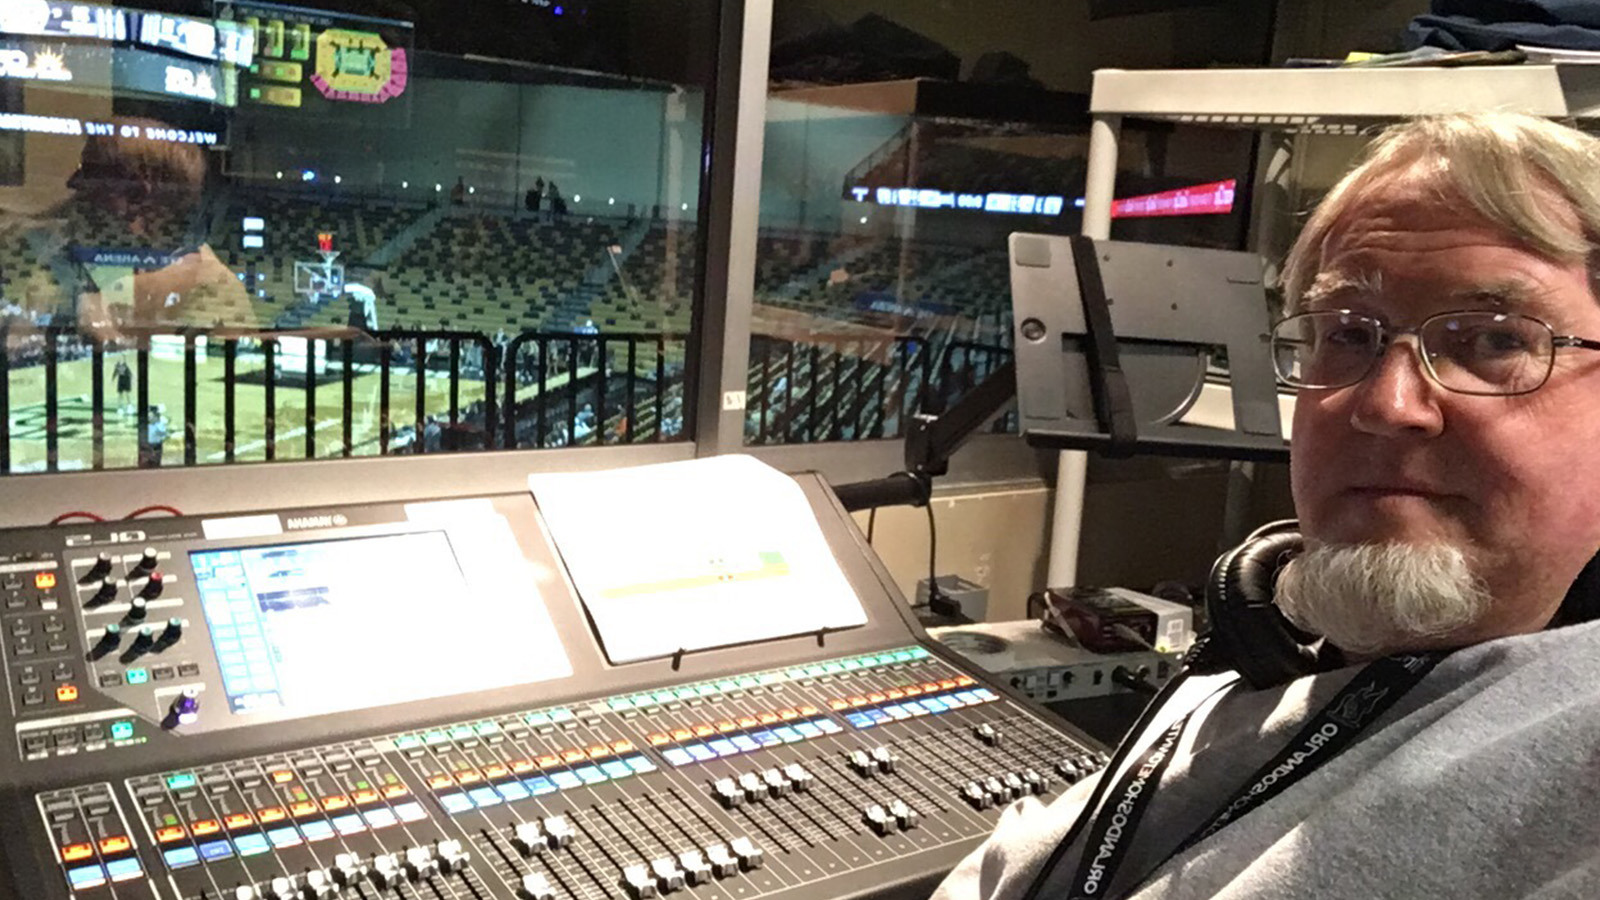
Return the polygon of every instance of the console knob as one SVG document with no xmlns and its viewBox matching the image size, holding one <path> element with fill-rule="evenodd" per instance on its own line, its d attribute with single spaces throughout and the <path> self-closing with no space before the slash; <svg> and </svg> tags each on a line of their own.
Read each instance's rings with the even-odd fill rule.
<svg viewBox="0 0 1600 900">
<path fill-rule="evenodd" d="M 158 554 L 156 549 L 152 547 L 146 547 L 142 552 L 137 568 L 142 571 L 149 571 L 154 569 L 158 563 Z"/>
<path fill-rule="evenodd" d="M 143 620 L 147 614 L 147 600 L 141 596 L 137 596 L 131 599 L 128 617 L 134 620 Z"/>
<path fill-rule="evenodd" d="M 139 597 L 147 599 L 153 599 L 159 596 L 162 592 L 164 584 L 164 576 L 158 571 L 150 571 L 145 583 L 140 592 Z"/>
<path fill-rule="evenodd" d="M 154 643 L 154 631 L 151 625 L 144 625 L 139 627 L 134 640 L 133 650 L 142 652 L 151 647 Z"/>
<path fill-rule="evenodd" d="M 176 641 L 181 637 L 184 626 L 184 619 L 177 617 L 173 617 L 168 620 L 161 639 L 163 643 L 171 643 Z"/>
<path fill-rule="evenodd" d="M 120 644 L 122 632 L 121 624 L 115 623 L 110 623 L 106 625 L 97 647 L 102 654 L 112 651 Z"/>
<path fill-rule="evenodd" d="M 113 560 L 108 552 L 100 552 L 81 582 L 87 584 L 103 577 L 110 573 Z"/>
<path fill-rule="evenodd" d="M 190 725 L 197 721 L 199 710 L 198 690 L 192 688 L 185 688 L 171 706 L 171 714 L 179 725 Z"/>
<path fill-rule="evenodd" d="M 94 585 L 95 591 L 86 601 L 86 605 L 93 606 L 109 602 L 116 597 L 119 585 L 117 580 L 109 578 L 104 578 Z"/>
</svg>

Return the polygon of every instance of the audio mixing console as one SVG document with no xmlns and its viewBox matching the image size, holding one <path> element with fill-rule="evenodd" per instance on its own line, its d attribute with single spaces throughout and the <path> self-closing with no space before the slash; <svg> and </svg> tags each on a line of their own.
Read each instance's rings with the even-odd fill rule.
<svg viewBox="0 0 1600 900">
<path fill-rule="evenodd" d="M 928 642 L 877 562 L 819 478 L 797 480 L 868 620 L 865 625 L 613 665 L 531 494 L 0 532 L 0 646 L 5 682 L 0 898 L 23 900 L 277 900 L 331 898 L 631 900 L 676 894 L 701 900 L 921 895 L 991 831 L 1002 808 L 1026 794 L 1049 798 L 1103 764 L 1101 749 Z"/>
</svg>

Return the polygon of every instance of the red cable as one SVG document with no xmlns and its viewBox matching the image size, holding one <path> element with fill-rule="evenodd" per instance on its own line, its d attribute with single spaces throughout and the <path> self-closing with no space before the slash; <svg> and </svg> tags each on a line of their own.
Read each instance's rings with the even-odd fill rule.
<svg viewBox="0 0 1600 900">
<path fill-rule="evenodd" d="M 50 520 L 49 525 L 54 526 L 75 518 L 81 518 L 96 522 L 105 522 L 106 520 L 101 516 L 91 512 L 83 511 L 69 511 L 61 514 Z"/>
<path fill-rule="evenodd" d="M 124 518 L 129 519 L 137 518 L 147 513 L 160 511 L 165 512 L 173 516 L 181 516 L 184 514 L 173 506 L 162 504 L 155 504 L 139 508 L 127 514 Z"/>
</svg>

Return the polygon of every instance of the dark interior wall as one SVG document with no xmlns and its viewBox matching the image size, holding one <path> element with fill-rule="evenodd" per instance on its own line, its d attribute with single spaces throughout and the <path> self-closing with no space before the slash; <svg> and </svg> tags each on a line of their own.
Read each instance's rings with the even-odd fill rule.
<svg viewBox="0 0 1600 900">
<path fill-rule="evenodd" d="M 947 47 L 961 58 L 962 77 L 968 77 L 980 56 L 991 51 L 1007 51 L 1028 63 L 1032 77 L 1054 90 L 1087 92 L 1095 68 L 1177 68 L 1221 64 L 1260 65 L 1267 57 L 1273 12 L 1271 0 L 1222 0 L 1161 12 L 1094 18 L 1090 10 L 1116 5 L 1078 0 L 902 0 L 777 0 L 774 11 L 774 38 L 778 41 L 819 28 L 828 21 L 847 25 L 868 14 L 878 14 Z"/>
</svg>

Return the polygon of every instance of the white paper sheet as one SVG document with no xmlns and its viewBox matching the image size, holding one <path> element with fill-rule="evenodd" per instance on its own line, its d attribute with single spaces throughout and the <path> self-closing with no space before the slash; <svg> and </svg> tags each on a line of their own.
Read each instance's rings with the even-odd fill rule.
<svg viewBox="0 0 1600 900">
<path fill-rule="evenodd" d="M 622 663 L 708 648 L 863 625 L 867 615 L 834 558 L 801 488 L 788 476 L 748 456 L 724 456 L 602 472 L 529 475 L 529 486 L 612 663 Z"/>
</svg>

